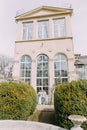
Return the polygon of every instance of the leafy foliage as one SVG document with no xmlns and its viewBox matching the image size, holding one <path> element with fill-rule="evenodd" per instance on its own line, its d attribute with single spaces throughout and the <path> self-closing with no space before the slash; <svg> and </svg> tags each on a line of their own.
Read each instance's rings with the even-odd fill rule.
<svg viewBox="0 0 87 130">
<path fill-rule="evenodd" d="M 18 119 L 25 120 L 29 117 L 27 116 L 31 115 L 33 113 L 36 107 L 37 99 L 35 91 L 32 87 L 28 85 L 23 83 L 9 82 L 2 82 L 4 83 L 0 83 L 0 119 L 13 119 L 20 120 Z"/>
<path fill-rule="evenodd" d="M 77 116 L 77 114 L 87 117 L 87 80 L 81 80 L 79 81 L 73 81 L 70 83 L 61 84 L 56 87 L 54 95 L 54 104 L 55 108 L 56 120 L 58 125 L 69 129 L 71 126 L 72 128 L 72 124 L 71 121 L 68 120 L 68 116 L 74 114 L 76 114 Z M 83 130 L 86 130 L 87 128 L 87 123 L 84 123 L 82 127 L 85 129 Z"/>
</svg>

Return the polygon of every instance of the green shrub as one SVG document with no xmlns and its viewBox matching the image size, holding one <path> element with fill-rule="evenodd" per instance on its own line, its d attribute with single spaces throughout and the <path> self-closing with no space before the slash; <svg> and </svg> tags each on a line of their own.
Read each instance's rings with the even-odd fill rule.
<svg viewBox="0 0 87 130">
<path fill-rule="evenodd" d="M 22 120 L 26 120 L 28 117 L 29 116 L 33 113 L 36 107 L 37 99 L 37 97 L 35 91 L 32 87 L 28 85 L 23 83 L 9 82 L 2 82 L 4 83 L 0 83 L 0 119 L 13 119 L 17 120 L 21 119 Z"/>
<path fill-rule="evenodd" d="M 56 87 L 54 94 L 54 102 L 55 112 L 56 120 L 58 125 L 63 127 L 66 128 L 71 129 L 69 128 L 73 126 L 72 125 L 71 121 L 68 120 L 68 116 L 74 114 L 76 114 L 77 116 L 77 114 L 87 117 L 87 81 L 85 80 L 82 80 L 78 81 L 73 81 L 70 83 L 61 84 Z M 87 123 L 85 123 L 87 122 L 83 123 L 82 128 L 83 126 L 84 130 L 87 130 Z"/>
</svg>

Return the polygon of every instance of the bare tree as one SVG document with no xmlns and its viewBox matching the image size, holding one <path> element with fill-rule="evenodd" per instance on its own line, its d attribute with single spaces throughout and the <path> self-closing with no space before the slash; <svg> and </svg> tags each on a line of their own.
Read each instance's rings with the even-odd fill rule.
<svg viewBox="0 0 87 130">
<path fill-rule="evenodd" d="M 3 78 L 11 78 L 12 76 L 13 63 L 13 59 L 12 58 L 1 55 L 0 56 L 0 77 Z"/>
</svg>

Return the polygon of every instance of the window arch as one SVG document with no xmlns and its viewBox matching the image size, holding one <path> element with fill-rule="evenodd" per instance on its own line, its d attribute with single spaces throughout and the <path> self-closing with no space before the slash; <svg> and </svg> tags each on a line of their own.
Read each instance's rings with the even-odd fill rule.
<svg viewBox="0 0 87 130">
<path fill-rule="evenodd" d="M 63 83 L 64 82 L 68 82 L 68 68 L 67 57 L 63 54 L 59 54 L 55 56 L 54 61 L 54 73 L 55 77 L 54 75 L 55 79 L 55 84 Z"/>
<path fill-rule="evenodd" d="M 25 82 L 29 84 L 30 84 L 31 78 L 31 58 L 27 55 L 25 55 L 21 57 L 20 64 L 20 79 Z"/>
<path fill-rule="evenodd" d="M 43 91 L 44 90 L 48 95 L 49 78 L 48 69 L 48 64 L 49 60 L 48 56 L 47 56 L 43 54 L 42 54 L 38 56 L 37 59 L 37 77 L 36 81 L 37 87 L 37 94 L 39 91 Z"/>
</svg>

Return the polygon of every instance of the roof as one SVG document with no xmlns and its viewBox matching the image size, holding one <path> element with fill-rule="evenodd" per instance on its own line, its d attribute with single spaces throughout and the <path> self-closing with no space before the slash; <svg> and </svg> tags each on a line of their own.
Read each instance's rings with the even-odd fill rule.
<svg viewBox="0 0 87 130">
<path fill-rule="evenodd" d="M 72 13 L 72 9 L 62 8 L 57 7 L 45 6 L 41 6 L 32 10 L 22 14 L 15 17 L 16 19 L 16 21 L 24 19 L 31 18 L 32 17 L 33 18 L 37 16 L 38 17 L 52 15 L 58 15 L 63 14 L 67 14 L 67 13 L 71 15 Z"/>
</svg>

